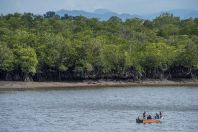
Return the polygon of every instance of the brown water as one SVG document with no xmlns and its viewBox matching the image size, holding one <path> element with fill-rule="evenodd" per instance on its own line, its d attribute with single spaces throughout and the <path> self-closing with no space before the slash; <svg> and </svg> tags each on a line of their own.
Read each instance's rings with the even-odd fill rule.
<svg viewBox="0 0 198 132">
<path fill-rule="evenodd" d="M 198 132 L 198 88 L 184 87 L 136 87 L 134 88 L 110 88 L 88 89 L 78 89 L 56 90 L 19 91 L 0 91 L 0 132 L 137 132 L 165 131 L 169 132 L 173 131 L 180 132 Z M 142 115 L 143 111 L 153 115 L 157 112 L 162 111 L 164 115 L 164 118 L 161 123 L 147 124 L 138 124 L 134 121 L 138 115 Z"/>
</svg>

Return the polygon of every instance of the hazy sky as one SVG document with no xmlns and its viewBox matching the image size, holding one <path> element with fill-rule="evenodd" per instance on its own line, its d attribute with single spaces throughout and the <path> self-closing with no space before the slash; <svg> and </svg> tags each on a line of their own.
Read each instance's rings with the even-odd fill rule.
<svg viewBox="0 0 198 132">
<path fill-rule="evenodd" d="M 168 10 L 173 9 L 192 9 L 196 10 L 198 7 L 198 0 L 0 0 L 0 14 L 10 13 L 17 12 L 32 12 L 37 14 L 42 13 L 42 14 L 46 12 L 47 11 L 56 11 L 61 9 L 74 10 L 78 10 L 93 11 L 96 9 L 100 8 L 107 9 L 120 13 L 141 14 L 145 14 L 159 12 Z"/>
</svg>

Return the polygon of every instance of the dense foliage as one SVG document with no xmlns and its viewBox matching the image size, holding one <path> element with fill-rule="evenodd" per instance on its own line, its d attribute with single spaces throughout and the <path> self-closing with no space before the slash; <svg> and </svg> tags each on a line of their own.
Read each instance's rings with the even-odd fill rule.
<svg viewBox="0 0 198 132">
<path fill-rule="evenodd" d="M 167 13 L 161 15 L 153 20 L 131 19 L 124 21 L 117 17 L 112 17 L 106 21 L 101 21 L 95 18 L 89 19 L 82 16 L 74 17 L 66 15 L 63 17 L 58 16 L 53 12 L 47 12 L 44 16 L 36 15 L 29 13 L 19 14 L 19 13 L 4 15 L 0 15 L 0 80 L 25 80 L 46 81 L 44 80 L 58 81 L 84 79 L 122 79 L 135 80 L 151 78 L 155 79 L 194 78 L 198 78 L 198 18 L 192 19 L 180 20 L 180 18 Z"/>
</svg>

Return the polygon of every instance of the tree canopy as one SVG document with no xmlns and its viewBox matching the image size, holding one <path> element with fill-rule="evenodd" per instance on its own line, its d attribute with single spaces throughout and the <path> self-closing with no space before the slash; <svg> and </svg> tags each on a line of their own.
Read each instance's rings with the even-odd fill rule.
<svg viewBox="0 0 198 132">
<path fill-rule="evenodd" d="M 55 81 L 65 81 L 75 79 L 100 79 L 104 78 L 115 79 L 124 79 L 135 80 L 149 78 L 161 79 L 166 78 L 170 79 L 177 78 L 198 78 L 198 18 L 191 18 L 184 20 L 167 13 L 164 13 L 153 20 L 146 20 L 135 18 L 124 21 L 117 17 L 113 16 L 108 21 L 102 21 L 95 18 L 88 18 L 81 16 L 72 17 L 65 14 L 63 18 L 55 14 L 55 12 L 50 11 L 43 15 L 35 15 L 31 13 L 25 13 L 23 14 L 17 13 L 0 16 L 0 80 L 27 80 L 32 79 L 36 81 L 42 81 L 46 80 Z"/>
</svg>

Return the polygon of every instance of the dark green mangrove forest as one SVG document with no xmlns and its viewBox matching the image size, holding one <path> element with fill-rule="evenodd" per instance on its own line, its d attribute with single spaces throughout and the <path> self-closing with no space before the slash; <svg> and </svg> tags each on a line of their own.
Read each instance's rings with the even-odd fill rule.
<svg viewBox="0 0 198 132">
<path fill-rule="evenodd" d="M 50 11 L 43 15 L 37 15 L 30 13 L 26 13 L 22 14 L 18 13 L 3 15 L 0 16 L 0 80 L 39 81 L 62 81 L 107 79 L 124 80 L 130 80 L 132 81 L 148 79 L 179 79 L 183 78 L 194 79 L 198 78 L 198 18 L 191 18 L 184 20 L 170 14 L 164 13 L 152 20 L 146 20 L 135 18 L 123 21 L 119 18 L 114 16 L 105 22 L 96 18 L 88 18 L 81 16 L 74 17 L 66 15 L 63 18 Z"/>
</svg>

